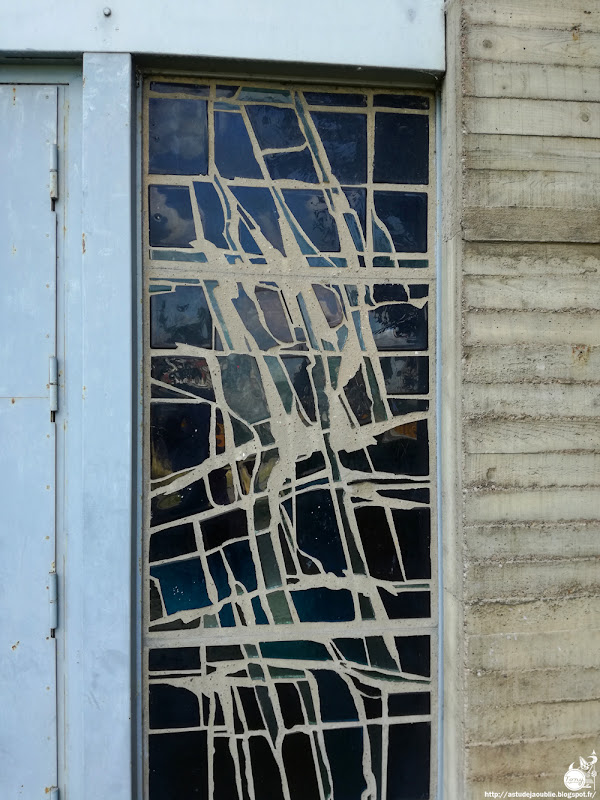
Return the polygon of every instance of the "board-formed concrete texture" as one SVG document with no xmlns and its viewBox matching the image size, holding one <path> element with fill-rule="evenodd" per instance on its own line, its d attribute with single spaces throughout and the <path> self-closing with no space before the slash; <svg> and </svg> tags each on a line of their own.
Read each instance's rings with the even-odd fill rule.
<svg viewBox="0 0 600 800">
<path fill-rule="evenodd" d="M 261 0 L 251 3 L 234 0 L 206 0 L 199 2 L 164 3 L 159 0 L 121 0 L 101 2 L 66 0 L 51 4 L 38 0 L 26 0 L 3 7 L 0 34 L 0 52 L 19 53 L 79 53 L 87 51 L 260 60 L 407 69 L 441 73 L 444 68 L 444 29 L 443 0 L 373 0 L 367 5 L 359 0 L 305 0 L 301 3 Z"/>
<path fill-rule="evenodd" d="M 451 0 L 447 9 L 448 69 L 444 84 L 444 275 L 443 398 L 443 492 L 445 599 L 445 797 L 478 800 L 488 791 L 565 791 L 563 778 L 570 765 L 598 750 L 600 709 L 598 565 L 600 526 L 600 386 L 598 382 L 600 235 L 600 112 L 598 84 L 600 13 L 596 2 L 548 0 Z"/>
</svg>

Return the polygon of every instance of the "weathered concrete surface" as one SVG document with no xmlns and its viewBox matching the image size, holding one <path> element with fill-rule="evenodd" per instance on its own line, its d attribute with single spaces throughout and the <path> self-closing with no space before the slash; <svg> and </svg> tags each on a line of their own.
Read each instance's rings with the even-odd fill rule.
<svg viewBox="0 0 600 800">
<path fill-rule="evenodd" d="M 486 791 L 564 791 L 563 776 L 571 763 L 599 748 L 600 692 L 600 307 L 600 92 L 596 75 L 600 61 L 600 11 L 585 0 L 450 0 L 447 9 L 448 68 L 444 104 L 444 307 L 443 471 L 445 558 L 446 737 L 444 782 L 448 798 L 483 798 Z"/>
</svg>

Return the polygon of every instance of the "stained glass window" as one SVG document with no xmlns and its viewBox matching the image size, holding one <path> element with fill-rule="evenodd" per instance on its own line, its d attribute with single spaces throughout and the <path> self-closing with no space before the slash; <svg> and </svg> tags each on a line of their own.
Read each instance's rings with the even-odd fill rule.
<svg viewBox="0 0 600 800">
<path fill-rule="evenodd" d="M 437 596 L 432 581 L 435 562 L 434 336 L 433 125 L 430 97 L 420 92 L 311 87 L 156 78 L 146 83 L 144 93 L 145 450 L 146 454 L 144 647 L 147 750 L 146 796 L 151 800 L 396 800 L 432 797 L 434 760 Z"/>
</svg>

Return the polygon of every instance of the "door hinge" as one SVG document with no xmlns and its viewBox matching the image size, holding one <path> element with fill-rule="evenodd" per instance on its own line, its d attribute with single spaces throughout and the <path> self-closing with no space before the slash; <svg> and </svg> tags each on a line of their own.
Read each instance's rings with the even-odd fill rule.
<svg viewBox="0 0 600 800">
<path fill-rule="evenodd" d="M 58 409 L 58 364 L 56 356 L 49 356 L 49 397 L 51 421 L 54 423 L 55 413 Z"/>
<path fill-rule="evenodd" d="M 50 800 L 59 800 L 59 791 L 58 787 L 50 787 L 49 791 L 46 796 Z"/>
<path fill-rule="evenodd" d="M 50 197 L 52 209 L 53 211 L 56 199 L 58 199 L 58 145 L 54 142 L 51 146 L 50 167 Z"/>
<path fill-rule="evenodd" d="M 49 624 L 51 637 L 54 638 L 56 630 L 58 626 L 58 577 L 56 571 L 51 571 L 48 576 L 48 593 L 49 615 Z"/>
</svg>

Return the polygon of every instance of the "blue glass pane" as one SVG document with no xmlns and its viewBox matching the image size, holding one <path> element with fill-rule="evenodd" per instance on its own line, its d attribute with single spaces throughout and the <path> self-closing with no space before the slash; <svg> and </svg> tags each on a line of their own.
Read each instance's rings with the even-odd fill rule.
<svg viewBox="0 0 600 800">
<path fill-rule="evenodd" d="M 241 247 L 246 253 L 261 254 L 261 251 L 251 234 L 247 226 L 243 220 L 239 220 L 238 234 Z"/>
<path fill-rule="evenodd" d="M 374 217 L 372 219 L 372 226 L 373 248 L 375 251 L 386 252 L 392 252 L 392 245 L 386 233 Z M 394 262 L 390 258 L 383 259 L 377 257 L 374 261 L 373 266 L 394 266 Z"/>
<path fill-rule="evenodd" d="M 350 188 L 342 187 L 351 209 L 356 212 L 362 228 L 364 236 L 366 234 L 366 189 L 362 188 Z"/>
<path fill-rule="evenodd" d="M 155 403 L 151 404 L 150 415 L 151 460 L 151 478 L 160 478 L 178 471 L 201 464 L 210 454 L 209 442 L 211 417 L 211 405 L 201 403 Z"/>
<path fill-rule="evenodd" d="M 183 518 L 187 516 L 209 510 L 211 506 L 203 479 L 173 492 L 158 495 L 151 500 L 151 513 L 152 527 Z"/>
<path fill-rule="evenodd" d="M 296 532 L 298 547 L 310 556 L 314 556 L 326 572 L 330 572 L 342 577 L 347 566 L 338 528 L 336 514 L 331 495 L 328 490 L 317 490 L 299 494 L 296 499 Z"/>
<path fill-rule="evenodd" d="M 427 115 L 379 113 L 375 115 L 375 138 L 374 181 L 386 183 L 421 184 L 428 184 L 429 168 L 429 121 Z"/>
<path fill-rule="evenodd" d="M 285 152 L 268 154 L 264 157 L 270 176 L 274 179 L 283 179 L 294 180 L 311 183 L 317 183 L 318 181 L 313 162 L 308 147 L 300 151 Z"/>
<path fill-rule="evenodd" d="M 244 586 L 248 592 L 254 592 L 257 588 L 257 582 L 253 559 L 248 541 L 238 541 L 226 546 L 224 550 L 228 563 L 236 580 Z"/>
<path fill-rule="evenodd" d="M 211 349 L 212 343 L 212 320 L 203 288 L 197 286 L 177 286 L 174 292 L 152 295 L 150 303 L 150 328 L 151 348 L 173 348 L 179 343 Z"/>
<path fill-rule="evenodd" d="M 427 357 L 419 357 L 409 356 L 407 357 L 393 357 L 381 358 L 380 362 L 386 390 L 389 394 L 426 394 L 429 390 L 429 365 Z"/>
<path fill-rule="evenodd" d="M 244 354 L 232 354 L 228 356 L 220 356 L 218 359 L 221 371 L 221 378 L 225 399 L 233 413 L 237 415 L 250 424 L 261 421 L 269 416 L 268 407 L 260 375 L 260 371 L 254 357 Z"/>
<path fill-rule="evenodd" d="M 344 106 L 365 107 L 367 104 L 366 96 L 361 94 L 347 93 L 337 93 L 315 92 L 305 91 L 304 96 L 307 102 L 312 105 L 337 106 Z"/>
<path fill-rule="evenodd" d="M 207 104 L 205 100 L 187 99 L 156 98 L 152 97 L 149 101 L 149 173 L 154 174 L 206 174 L 208 165 L 208 145 Z"/>
<path fill-rule="evenodd" d="M 323 735 L 333 782 L 333 797 L 337 800 L 360 800 L 366 792 L 366 783 L 362 765 L 363 759 L 363 744 L 364 732 L 362 728 L 343 728 L 323 731 Z M 395 795 L 388 795 L 389 800 L 396 800 Z"/>
<path fill-rule="evenodd" d="M 333 175 L 343 184 L 365 183 L 367 175 L 366 166 L 367 142 L 367 118 L 365 114 L 352 114 L 331 112 L 327 111 L 319 112 L 312 111 L 311 115 L 318 133 L 327 155 Z"/>
<path fill-rule="evenodd" d="M 241 101 L 260 102 L 266 102 L 291 103 L 291 96 L 289 91 L 285 89 L 268 88 L 260 87 L 243 87 L 237 99 Z"/>
<path fill-rule="evenodd" d="M 204 238 L 211 242 L 220 248 L 227 249 L 228 245 L 224 235 L 225 218 L 220 196 L 212 183 L 204 182 L 194 182 L 194 190 L 202 223 Z"/>
<path fill-rule="evenodd" d="M 243 117 L 237 112 L 232 113 L 217 111 L 214 113 L 215 125 L 215 160 L 217 169 L 221 175 L 227 178 L 243 177 L 250 178 L 262 178 L 262 173 L 254 155 L 248 132 Z"/>
<path fill-rule="evenodd" d="M 265 238 L 285 256 L 285 253 L 279 225 L 279 214 L 272 195 L 269 188 L 242 186 L 231 187 L 232 191 L 246 214 L 257 224 Z"/>
<path fill-rule="evenodd" d="M 411 800 L 429 797 L 430 751 L 430 722 L 419 722 L 410 724 L 390 725 L 389 730 L 389 753 L 394 755 L 388 758 L 387 769 L 387 785 L 389 797 L 399 800 Z"/>
<path fill-rule="evenodd" d="M 285 189 L 283 193 L 288 207 L 308 237 L 319 250 L 326 252 L 339 252 L 340 247 L 336 223 L 330 213 L 322 191 L 298 189 Z"/>
<path fill-rule="evenodd" d="M 342 677 L 333 671 L 319 669 L 312 672 L 317 681 L 320 699 L 321 718 L 323 722 L 336 722 L 358 720 L 358 713 L 347 684 Z"/>
<path fill-rule="evenodd" d="M 222 85 L 216 85 L 216 97 L 221 98 L 228 98 L 234 96 L 237 91 L 239 87 L 238 86 Z"/>
<path fill-rule="evenodd" d="M 150 90 L 165 94 L 178 93 L 188 94 L 203 97 L 208 97 L 210 90 L 208 86 L 195 84 L 181 83 L 160 82 L 152 81 L 150 84 Z"/>
<path fill-rule="evenodd" d="M 354 620 L 354 607 L 351 592 L 347 590 L 336 590 L 320 587 L 318 588 L 291 592 L 298 616 L 301 622 L 344 621 Z"/>
<path fill-rule="evenodd" d="M 176 247 L 191 247 L 190 243 L 196 239 L 196 233 L 194 223 L 189 189 L 184 186 L 159 186 L 151 185 L 149 189 L 149 228 L 150 246 L 155 247 L 171 246 Z"/>
<path fill-rule="evenodd" d="M 427 195 L 423 193 L 416 193 L 385 191 L 374 191 L 374 198 L 375 210 L 379 218 L 386 226 L 392 239 L 396 252 L 427 252 Z"/>
<path fill-rule="evenodd" d="M 427 326 L 427 304 L 422 308 L 418 308 L 409 304 L 397 303 L 398 304 L 382 305 L 368 312 L 373 339 L 378 350 L 423 350 L 427 348 L 428 337 Z"/>
<path fill-rule="evenodd" d="M 300 660 L 329 661 L 331 657 L 325 645 L 317 642 L 300 640 L 301 641 L 291 641 L 261 642 L 259 647 L 264 658 Z"/>
<path fill-rule="evenodd" d="M 376 94 L 374 97 L 374 106 L 424 110 L 428 110 L 430 105 L 429 98 L 425 96 L 402 94 Z"/>
<path fill-rule="evenodd" d="M 290 108 L 284 108 L 268 105 L 249 105 L 246 109 L 259 144 L 262 149 L 295 147 L 304 144 L 305 140 L 304 135 L 300 129 L 295 111 Z"/>
<path fill-rule="evenodd" d="M 188 609 L 202 608 L 210 605 L 201 559 L 196 558 L 150 567 L 150 574 L 159 581 L 167 615 Z"/>
</svg>

